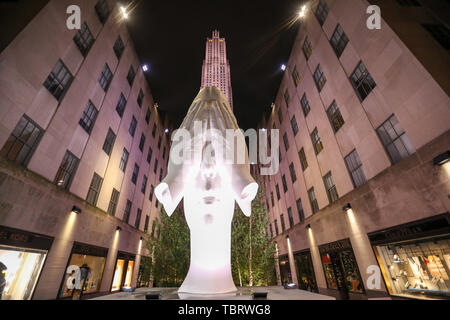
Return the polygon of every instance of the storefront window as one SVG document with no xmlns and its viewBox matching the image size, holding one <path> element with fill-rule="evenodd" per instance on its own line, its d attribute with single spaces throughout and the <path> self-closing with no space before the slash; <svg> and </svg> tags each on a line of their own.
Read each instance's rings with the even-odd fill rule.
<svg viewBox="0 0 450 320">
<path fill-rule="evenodd" d="M 135 256 L 127 253 L 119 252 L 117 258 L 117 259 L 111 290 L 113 292 L 120 291 L 122 287 L 131 287 L 134 265 Z"/>
<path fill-rule="evenodd" d="M 69 297 L 80 293 L 85 294 L 99 292 L 104 268 L 106 260 L 106 257 L 101 257 L 78 254 L 72 254 L 63 282 L 62 290 L 60 294 L 61 298 Z"/>
<path fill-rule="evenodd" d="M 335 275 L 333 270 L 331 258 L 329 254 L 327 254 L 322 256 L 322 261 L 323 265 L 328 288 L 333 289 L 337 289 L 337 283 Z"/>
<path fill-rule="evenodd" d="M 407 296 L 419 296 L 423 295 L 430 296 L 450 296 L 450 236 L 436 238 L 429 238 L 425 240 L 393 243 L 374 246 L 380 264 L 382 267 L 384 277 L 391 294 Z"/>
<path fill-rule="evenodd" d="M 310 252 L 307 252 L 303 252 L 294 254 L 294 258 L 296 263 L 297 273 L 298 280 L 300 289 L 309 291 L 314 292 L 319 292 L 317 287 L 315 278 L 314 269 L 312 263 Z"/>
<path fill-rule="evenodd" d="M 112 287 L 112 291 L 119 291 L 121 287 L 122 281 L 123 271 L 125 263 L 125 260 L 119 259 L 117 261 L 115 270 L 114 275 Z"/>
<path fill-rule="evenodd" d="M 292 283 L 292 278 L 289 261 L 287 257 L 288 256 L 283 256 L 279 258 L 280 274 L 282 285 L 284 285 Z"/>
<path fill-rule="evenodd" d="M 39 276 L 41 272 L 47 254 L 47 250 L 28 249 L 24 248 L 0 245 L 0 300 L 27 300 L 31 299 L 33 293 Z"/>
</svg>

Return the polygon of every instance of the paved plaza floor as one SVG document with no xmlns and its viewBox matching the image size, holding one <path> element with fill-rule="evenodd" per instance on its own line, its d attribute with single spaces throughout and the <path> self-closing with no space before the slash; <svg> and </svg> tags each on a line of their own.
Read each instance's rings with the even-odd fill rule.
<svg viewBox="0 0 450 320">
<path fill-rule="evenodd" d="M 297 289 L 285 289 L 281 286 L 276 286 L 274 287 L 265 287 L 239 288 L 237 293 L 222 295 L 195 295 L 178 293 L 176 288 L 139 288 L 132 292 L 121 292 L 103 296 L 92 299 L 93 300 L 145 300 L 147 294 L 161 294 L 161 300 L 252 300 L 252 293 L 267 292 L 267 300 L 334 300 L 336 298 Z"/>
</svg>

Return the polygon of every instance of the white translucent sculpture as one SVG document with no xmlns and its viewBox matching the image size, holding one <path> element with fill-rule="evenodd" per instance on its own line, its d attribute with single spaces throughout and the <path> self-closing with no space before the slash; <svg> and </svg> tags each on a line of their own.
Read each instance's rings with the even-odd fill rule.
<svg viewBox="0 0 450 320">
<path fill-rule="evenodd" d="M 183 198 L 185 215 L 190 231 L 191 254 L 190 267 L 186 278 L 179 290 L 180 293 L 203 294 L 222 294 L 236 291 L 231 272 L 231 227 L 236 201 L 246 216 L 251 216 L 251 203 L 257 194 L 258 186 L 250 174 L 247 149 L 244 137 L 238 127 L 237 122 L 224 94 L 215 87 L 208 87 L 201 90 L 192 104 L 180 128 L 172 137 L 173 142 L 170 153 L 167 176 L 155 189 L 156 196 L 170 216 Z M 233 139 L 226 139 L 226 130 L 235 132 Z M 244 156 L 243 164 L 236 161 L 237 155 Z M 176 140 L 177 132 L 184 138 Z"/>
</svg>

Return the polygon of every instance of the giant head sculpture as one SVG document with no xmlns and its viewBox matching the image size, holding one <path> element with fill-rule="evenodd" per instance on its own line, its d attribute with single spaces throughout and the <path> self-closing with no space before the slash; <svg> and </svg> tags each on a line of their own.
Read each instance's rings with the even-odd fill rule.
<svg viewBox="0 0 450 320">
<path fill-rule="evenodd" d="M 251 203 L 257 194 L 258 186 L 250 174 L 250 167 L 248 161 L 248 153 L 243 133 L 238 127 L 237 122 L 224 94 L 217 87 L 206 87 L 201 90 L 193 102 L 180 128 L 173 134 L 168 167 L 168 173 L 164 180 L 155 188 L 155 195 L 164 207 L 169 217 L 183 198 L 185 215 L 190 231 L 191 257 L 189 270 L 186 278 L 179 290 L 180 293 L 205 294 L 222 294 L 236 291 L 231 272 L 231 226 L 236 202 L 246 216 L 251 216 Z"/>
</svg>

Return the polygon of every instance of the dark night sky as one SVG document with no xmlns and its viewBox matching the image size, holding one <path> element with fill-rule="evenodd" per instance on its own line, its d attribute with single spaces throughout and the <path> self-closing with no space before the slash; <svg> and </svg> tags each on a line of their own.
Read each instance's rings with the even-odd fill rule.
<svg viewBox="0 0 450 320">
<path fill-rule="evenodd" d="M 225 0 L 221 1 L 205 0 L 163 1 L 135 0 L 136 8 L 131 12 L 128 25 L 141 61 L 148 64 L 151 70 L 147 75 L 155 101 L 159 104 L 160 108 L 168 112 L 170 118 L 177 126 L 182 121 L 192 101 L 199 91 L 201 79 L 201 69 L 205 53 L 205 42 L 214 29 L 218 29 L 227 42 L 227 52 L 231 67 L 231 82 L 233 91 L 234 109 L 240 128 L 254 128 L 261 118 L 262 112 L 267 111 L 274 99 L 281 81 L 280 65 L 287 62 L 298 28 L 298 22 L 289 26 L 289 22 L 294 20 L 301 5 L 301 0 L 262 1 L 248 0 Z"/>
</svg>

